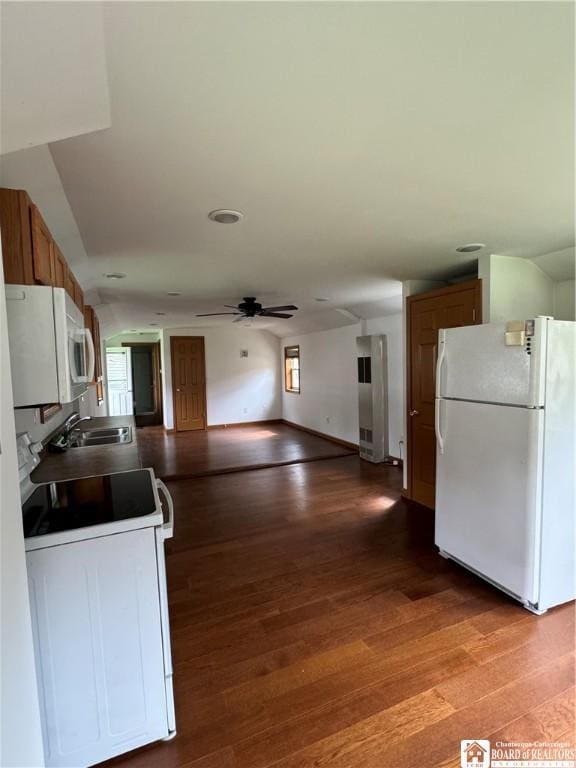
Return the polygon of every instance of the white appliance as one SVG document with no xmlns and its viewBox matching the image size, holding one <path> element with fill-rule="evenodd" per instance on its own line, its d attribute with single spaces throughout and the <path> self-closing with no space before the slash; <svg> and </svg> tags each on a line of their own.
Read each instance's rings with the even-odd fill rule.
<svg viewBox="0 0 576 768">
<path fill-rule="evenodd" d="M 93 340 L 89 329 L 85 328 L 83 314 L 63 288 L 45 286 L 7 285 L 5 289 L 12 377 L 15 407 L 29 407 L 43 404 L 72 402 L 85 393 L 89 384 L 93 379 L 95 358 Z"/>
<path fill-rule="evenodd" d="M 487 324 L 440 331 L 436 381 L 437 482 L 436 487 L 436 542 L 442 554 L 455 560 L 521 601 L 526 608 L 538 614 L 576 597 L 575 529 L 575 454 L 576 420 L 575 407 L 576 323 L 542 317 L 524 322 Z"/>
<path fill-rule="evenodd" d="M 159 739 L 169 739 L 176 735 L 164 549 L 164 540 L 173 535 L 173 503 L 164 485 L 147 469 L 35 486 L 27 482 L 23 508 L 26 555 L 46 766 L 57 768 L 85 768 Z M 169 519 L 165 523 L 158 490 L 166 497 Z M 21 456 L 26 455 L 26 443 L 21 442 Z"/>
<path fill-rule="evenodd" d="M 386 335 L 365 335 L 357 338 L 358 395 L 359 411 L 359 453 L 361 458 L 375 463 L 384 462 L 388 457 L 387 383 L 387 358 Z"/>
</svg>

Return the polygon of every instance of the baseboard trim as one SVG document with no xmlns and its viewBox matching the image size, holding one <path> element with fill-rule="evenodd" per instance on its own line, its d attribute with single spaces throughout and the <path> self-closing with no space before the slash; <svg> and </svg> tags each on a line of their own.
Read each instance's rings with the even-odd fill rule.
<svg viewBox="0 0 576 768">
<path fill-rule="evenodd" d="M 358 444 L 352 443 L 318 431 L 293 422 L 281 418 L 280 422 L 286 425 L 329 441 L 346 448 L 356 453 L 360 450 Z"/>
<path fill-rule="evenodd" d="M 267 420 L 251 421 L 209 425 L 207 426 L 207 430 L 212 430 L 233 428 L 238 427 L 259 426 L 275 424 L 281 423 L 283 421 L 280 419 L 269 419 Z"/>
</svg>

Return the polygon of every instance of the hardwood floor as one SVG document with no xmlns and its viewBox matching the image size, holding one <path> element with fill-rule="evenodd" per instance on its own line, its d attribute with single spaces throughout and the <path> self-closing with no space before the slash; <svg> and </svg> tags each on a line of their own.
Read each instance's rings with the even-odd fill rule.
<svg viewBox="0 0 576 768">
<path fill-rule="evenodd" d="M 163 479 L 180 479 L 276 465 L 315 460 L 353 454 L 350 449 L 280 423 L 271 423 L 260 426 L 245 426 L 205 431 L 166 433 L 162 427 L 152 427 L 139 430 L 138 435 L 139 448 L 144 465 L 154 467 L 156 474 Z"/>
<path fill-rule="evenodd" d="M 178 735 L 173 741 L 156 744 L 109 763 L 127 768 L 405 768 L 458 766 L 461 738 L 557 741 L 574 740 L 574 608 L 572 604 L 534 617 L 498 591 L 437 555 L 433 543 L 433 513 L 400 500 L 400 471 L 395 468 L 369 465 L 352 456 L 310 463 L 169 483 L 176 504 L 175 537 L 168 544 L 167 558 Z"/>
</svg>

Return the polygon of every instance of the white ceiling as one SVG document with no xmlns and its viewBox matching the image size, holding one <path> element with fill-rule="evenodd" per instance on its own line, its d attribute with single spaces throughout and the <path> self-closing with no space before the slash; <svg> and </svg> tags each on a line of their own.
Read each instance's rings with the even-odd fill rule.
<svg viewBox="0 0 576 768">
<path fill-rule="evenodd" d="M 555 281 L 571 280 L 575 279 L 576 273 L 576 247 L 570 247 L 559 251 L 544 254 L 536 257 L 532 260 Z"/>
<path fill-rule="evenodd" d="M 301 308 L 298 319 L 258 324 L 280 335 L 350 323 L 333 309 L 344 306 L 365 317 L 399 311 L 400 279 L 435 278 L 472 269 L 474 257 L 454 253 L 457 244 L 481 241 L 494 253 L 529 257 L 573 246 L 574 178 L 573 7 L 572 3 L 131 3 L 105 3 L 105 32 L 112 128 L 51 144 L 51 151 L 90 258 L 82 276 L 84 286 L 98 289 L 114 317 L 116 329 L 190 325 L 194 312 L 215 311 L 250 294 L 275 305 L 293 301 Z M 238 225 L 217 225 L 207 220 L 208 211 L 222 207 L 240 208 L 247 217 Z M 106 271 L 125 271 L 127 279 L 112 283 L 101 276 Z M 167 291 L 182 291 L 182 297 L 168 298 Z"/>
<path fill-rule="evenodd" d="M 101 2 L 5 2 L 0 3 L 0 48 L 2 52 L 2 65 L 0 72 L 2 96 L 0 153 L 7 153 L 111 126 Z"/>
</svg>

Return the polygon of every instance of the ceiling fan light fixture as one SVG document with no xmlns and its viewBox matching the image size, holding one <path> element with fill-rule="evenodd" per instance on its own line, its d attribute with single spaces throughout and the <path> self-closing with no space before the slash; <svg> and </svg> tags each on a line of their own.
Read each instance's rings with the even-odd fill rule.
<svg viewBox="0 0 576 768">
<path fill-rule="evenodd" d="M 456 247 L 456 251 L 460 253 L 470 253 L 478 251 L 486 247 L 486 245 L 482 243 L 471 243 L 460 246 Z"/>
<path fill-rule="evenodd" d="M 238 222 L 244 218 L 244 214 L 242 212 L 230 209 L 217 209 L 212 211 L 208 214 L 208 218 L 212 221 L 222 224 L 233 224 Z"/>
</svg>

